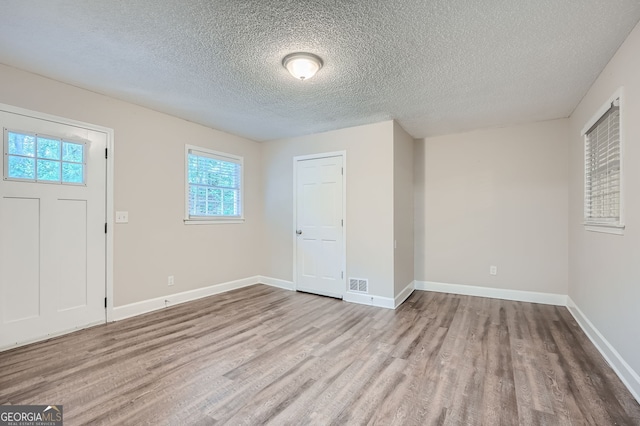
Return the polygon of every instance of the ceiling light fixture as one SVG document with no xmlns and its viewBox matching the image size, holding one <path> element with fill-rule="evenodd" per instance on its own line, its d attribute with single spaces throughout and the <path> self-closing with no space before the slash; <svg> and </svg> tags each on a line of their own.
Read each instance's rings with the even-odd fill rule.
<svg viewBox="0 0 640 426">
<path fill-rule="evenodd" d="M 289 71 L 292 76 L 302 81 L 306 80 L 312 77 L 322 68 L 323 64 L 321 58 L 314 54 L 301 52 L 295 52 L 297 53 L 292 53 L 284 57 L 282 63 L 285 68 Z"/>
</svg>

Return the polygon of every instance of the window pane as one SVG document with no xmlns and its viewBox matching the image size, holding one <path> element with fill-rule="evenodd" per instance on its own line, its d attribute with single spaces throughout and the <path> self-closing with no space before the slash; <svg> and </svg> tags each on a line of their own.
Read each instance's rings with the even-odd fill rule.
<svg viewBox="0 0 640 426">
<path fill-rule="evenodd" d="M 200 186 L 196 186 L 195 213 L 196 215 L 203 216 L 207 214 L 207 188 Z"/>
<path fill-rule="evenodd" d="M 203 157 L 198 157 L 198 170 L 199 168 L 201 182 L 213 186 L 218 186 L 219 176 L 219 171 L 218 162 L 212 159 L 207 158 Z"/>
<path fill-rule="evenodd" d="M 196 187 L 193 185 L 189 185 L 189 214 L 191 215 L 195 215 L 196 191 Z"/>
<path fill-rule="evenodd" d="M 8 153 L 18 155 L 31 157 L 35 157 L 35 137 L 31 135 L 21 134 L 12 132 L 8 132 Z"/>
<path fill-rule="evenodd" d="M 186 159 L 187 179 L 189 185 L 188 204 L 189 214 L 195 216 L 207 216 L 211 217 L 230 216 L 240 216 L 240 181 L 241 165 L 231 161 L 226 161 L 204 155 L 189 152 Z"/>
<path fill-rule="evenodd" d="M 219 170 L 218 174 L 219 178 L 219 182 L 218 186 L 229 188 L 236 188 L 238 184 L 237 181 L 237 171 L 238 165 L 234 163 L 224 162 L 217 162 L 218 164 Z"/>
<path fill-rule="evenodd" d="M 211 192 L 211 196 L 209 199 L 208 214 L 213 215 L 223 215 L 222 208 L 222 191 L 218 189 L 212 189 Z"/>
<path fill-rule="evenodd" d="M 8 157 L 8 178 L 31 179 L 35 179 L 35 160 L 31 158 L 11 156 Z"/>
<path fill-rule="evenodd" d="M 188 175 L 189 183 L 204 184 L 203 185 L 233 188 L 237 188 L 239 184 L 239 165 L 235 163 L 221 161 L 206 157 L 189 154 L 188 159 Z"/>
<path fill-rule="evenodd" d="M 70 163 L 62 162 L 62 181 L 69 183 L 84 183 L 84 176 L 83 172 L 84 166 L 81 164 Z"/>
<path fill-rule="evenodd" d="M 61 150 L 60 144 L 60 140 L 45 138 L 37 137 L 37 153 L 38 158 L 43 158 L 47 159 L 60 160 Z"/>
<path fill-rule="evenodd" d="M 200 183 L 198 177 L 199 179 L 197 164 L 198 166 L 198 157 L 192 154 L 188 154 L 188 182 L 191 183 L 195 184 Z"/>
<path fill-rule="evenodd" d="M 60 181 L 60 162 L 47 160 L 43 160 L 37 159 L 37 179 L 47 181 Z"/>
<path fill-rule="evenodd" d="M 223 194 L 223 214 L 232 216 L 238 214 L 237 209 L 237 190 L 225 190 Z"/>
<path fill-rule="evenodd" d="M 79 163 L 84 163 L 84 144 L 79 144 L 67 142 L 63 142 L 62 157 L 64 161 Z"/>
</svg>

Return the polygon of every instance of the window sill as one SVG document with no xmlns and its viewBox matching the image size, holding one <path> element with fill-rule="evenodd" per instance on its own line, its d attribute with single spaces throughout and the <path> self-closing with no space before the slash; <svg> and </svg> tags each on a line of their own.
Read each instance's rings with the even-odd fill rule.
<svg viewBox="0 0 640 426">
<path fill-rule="evenodd" d="M 209 225 L 230 224 L 239 224 L 245 222 L 245 218 L 236 218 L 232 219 L 184 219 L 184 225 Z"/>
<path fill-rule="evenodd" d="M 584 223 L 585 231 L 604 233 L 612 234 L 617 235 L 624 235 L 624 231 L 625 227 L 624 225 L 616 225 L 600 224 Z"/>
</svg>

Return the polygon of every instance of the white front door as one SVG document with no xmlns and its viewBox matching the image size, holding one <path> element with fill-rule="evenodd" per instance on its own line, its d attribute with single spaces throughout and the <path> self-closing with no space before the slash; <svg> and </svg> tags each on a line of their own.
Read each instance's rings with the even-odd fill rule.
<svg viewBox="0 0 640 426">
<path fill-rule="evenodd" d="M 300 160 L 296 162 L 296 289 L 302 291 L 334 297 L 342 298 L 345 288 L 343 274 L 344 251 L 343 238 L 343 156 L 332 157 Z"/>
<path fill-rule="evenodd" d="M 105 236 L 106 198 L 106 168 L 105 151 L 108 136 L 104 133 L 0 110 L 0 126 L 3 130 L 3 156 L 0 186 L 0 349 L 106 321 L 105 312 L 106 240 Z"/>
</svg>

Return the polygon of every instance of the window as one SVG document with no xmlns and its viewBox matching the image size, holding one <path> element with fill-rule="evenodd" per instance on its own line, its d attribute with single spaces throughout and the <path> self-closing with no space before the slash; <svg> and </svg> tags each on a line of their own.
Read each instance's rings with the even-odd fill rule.
<svg viewBox="0 0 640 426">
<path fill-rule="evenodd" d="M 186 145 L 186 223 L 204 223 L 212 221 L 231 221 L 243 219 L 242 198 L 242 171 L 243 161 L 242 157 L 221 153 L 198 147 Z"/>
<path fill-rule="evenodd" d="M 620 99 L 619 95 L 608 102 L 594 118 L 584 133 L 585 139 L 585 189 L 584 220 L 588 230 L 621 234 L 623 229 L 621 201 L 622 187 L 622 182 L 620 122 Z"/>
<path fill-rule="evenodd" d="M 76 185 L 85 183 L 86 170 L 85 149 L 85 142 L 72 142 L 53 137 L 33 133 L 13 131 L 4 129 L 4 179 L 31 182 L 41 182 Z"/>
</svg>

